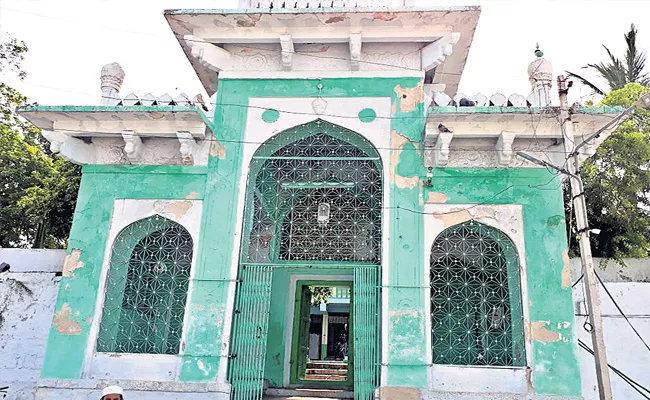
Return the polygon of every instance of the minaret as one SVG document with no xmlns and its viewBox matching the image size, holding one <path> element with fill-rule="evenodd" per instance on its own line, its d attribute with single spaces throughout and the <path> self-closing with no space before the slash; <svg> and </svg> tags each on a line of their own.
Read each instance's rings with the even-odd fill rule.
<svg viewBox="0 0 650 400">
<path fill-rule="evenodd" d="M 113 106 L 118 104 L 121 100 L 119 96 L 119 92 L 123 82 L 125 75 L 124 71 L 118 63 L 111 63 L 103 66 L 100 77 L 102 96 L 100 101 L 100 105 L 105 106 Z"/>
<path fill-rule="evenodd" d="M 533 106 L 542 107 L 550 105 L 550 92 L 552 84 L 553 76 L 552 64 L 542 56 L 545 54 L 540 50 L 538 45 L 535 52 L 536 58 L 528 67 L 528 74 L 533 93 Z"/>
</svg>

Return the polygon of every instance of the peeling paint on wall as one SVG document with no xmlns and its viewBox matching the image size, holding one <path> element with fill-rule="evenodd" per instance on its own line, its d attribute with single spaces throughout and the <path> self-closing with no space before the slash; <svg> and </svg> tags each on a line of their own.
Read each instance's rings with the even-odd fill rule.
<svg viewBox="0 0 650 400">
<path fill-rule="evenodd" d="M 413 363 L 413 360 L 419 360 L 426 363 L 425 355 L 420 352 L 418 347 L 412 344 L 424 336 L 424 317 L 423 313 L 417 310 L 411 309 L 409 310 L 396 310 L 391 312 L 390 317 L 390 335 L 389 352 L 395 355 L 395 359 L 400 360 L 408 360 Z"/>
<path fill-rule="evenodd" d="M 214 157 L 216 157 L 220 159 L 224 159 L 226 155 L 226 147 L 222 145 L 213 138 L 213 142 L 210 148 L 210 155 Z"/>
<path fill-rule="evenodd" d="M 342 22 L 347 19 L 345 14 L 339 14 L 330 17 L 327 19 L 325 21 L 326 24 L 330 24 L 335 23 Z"/>
<path fill-rule="evenodd" d="M 83 268 L 85 264 L 81 261 L 79 259 L 82 253 L 81 249 L 73 249 L 65 258 L 62 272 L 63 276 L 74 278 L 74 271 L 79 268 Z"/>
<path fill-rule="evenodd" d="M 426 204 L 427 203 L 446 203 L 449 198 L 447 195 L 441 192 L 429 192 L 427 196 Z"/>
<path fill-rule="evenodd" d="M 445 228 L 467 221 L 473 218 L 469 210 L 465 209 L 453 209 L 449 212 L 438 214 L 433 214 L 434 218 L 442 222 Z"/>
<path fill-rule="evenodd" d="M 391 131 L 391 145 L 394 149 L 391 154 L 390 159 L 390 180 L 399 188 L 406 189 L 404 188 L 413 189 L 418 185 L 419 179 L 418 175 L 412 176 L 400 176 L 397 172 L 397 168 L 400 162 L 400 158 L 404 149 L 404 146 L 411 143 L 408 137 L 405 136 L 394 130 Z"/>
<path fill-rule="evenodd" d="M 241 17 L 237 19 L 237 26 L 250 28 L 256 26 L 257 22 L 259 22 L 261 18 L 261 14 L 245 14 L 247 15 Z"/>
<path fill-rule="evenodd" d="M 154 204 L 154 210 L 160 213 L 165 214 L 169 214 L 173 215 L 175 221 L 179 222 L 191 208 L 193 204 L 191 200 L 182 200 L 180 201 L 159 201 Z"/>
<path fill-rule="evenodd" d="M 378 12 L 373 15 L 373 20 L 391 21 L 397 18 L 397 14 L 396 13 L 386 12 Z"/>
<path fill-rule="evenodd" d="M 209 375 L 209 371 L 206 367 L 202 360 L 197 360 L 197 366 L 206 376 Z"/>
<path fill-rule="evenodd" d="M 564 216 L 560 215 L 555 215 L 550 217 L 549 217 L 547 221 L 547 226 L 551 227 L 552 228 L 557 228 L 560 224 L 565 222 Z"/>
<path fill-rule="evenodd" d="M 538 321 L 530 323 L 530 335 L 532 339 L 543 343 L 556 342 L 561 340 L 561 335 L 557 332 L 547 329 L 547 327 L 550 323 L 547 321 Z"/>
<path fill-rule="evenodd" d="M 198 197 L 199 193 L 197 192 L 192 192 L 185 198 L 189 200 L 196 199 Z"/>
<path fill-rule="evenodd" d="M 394 91 L 398 95 L 400 107 L 400 112 L 410 112 L 415 111 L 418 103 L 422 103 L 424 100 L 423 82 L 421 81 L 416 87 L 412 88 L 404 88 L 400 85 L 395 86 Z"/>
<path fill-rule="evenodd" d="M 567 250 L 563 250 L 562 253 L 562 258 L 564 266 L 563 267 L 561 277 L 561 281 L 562 289 L 570 288 L 571 284 L 570 267 L 570 261 L 569 257 L 568 252 Z"/>
<path fill-rule="evenodd" d="M 74 320 L 70 318 L 72 311 L 68 304 L 69 303 L 64 303 L 60 311 L 56 312 L 53 321 L 53 325 L 61 335 L 79 335 L 81 332 L 81 327 L 78 321 Z"/>
</svg>

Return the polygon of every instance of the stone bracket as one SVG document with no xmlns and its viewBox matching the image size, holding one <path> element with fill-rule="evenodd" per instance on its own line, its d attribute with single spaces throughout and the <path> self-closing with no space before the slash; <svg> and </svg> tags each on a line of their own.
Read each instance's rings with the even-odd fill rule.
<svg viewBox="0 0 650 400">
<path fill-rule="evenodd" d="M 288 71 L 292 70 L 293 64 L 293 55 L 295 52 L 294 47 L 294 43 L 290 34 L 280 34 L 280 40 L 282 57 L 282 66 L 283 70 Z"/>
<path fill-rule="evenodd" d="M 453 47 L 460 39 L 460 32 L 453 32 L 434 42 L 424 47 L 421 52 L 421 66 L 424 71 L 431 71 L 441 64 L 447 57 L 453 53 Z"/>
<path fill-rule="evenodd" d="M 124 150 L 127 157 L 131 163 L 140 161 L 143 148 L 143 144 L 141 139 L 139 135 L 134 131 L 122 131 L 122 137 L 125 142 Z"/>
<path fill-rule="evenodd" d="M 425 138 L 424 165 L 426 168 L 441 167 L 447 165 L 449 159 L 450 149 L 450 145 L 454 135 L 453 133 L 429 132 L 427 131 Z"/>
<path fill-rule="evenodd" d="M 42 130 L 42 134 L 50 143 L 50 150 L 54 153 L 58 153 L 64 158 L 76 164 L 82 165 L 87 164 L 92 164 L 96 162 L 96 149 L 94 144 L 89 144 L 77 138 L 72 137 L 64 133 L 58 131 Z"/>
<path fill-rule="evenodd" d="M 199 147 L 195 139 L 190 132 L 184 131 L 178 131 L 177 134 L 177 138 L 180 144 L 180 152 L 182 159 L 182 163 L 185 165 L 194 165 L 194 156 Z"/>
<path fill-rule="evenodd" d="M 350 36 L 349 46 L 350 54 L 350 69 L 353 71 L 358 71 L 360 68 L 361 53 L 362 41 L 361 33 L 351 33 Z"/>
<path fill-rule="evenodd" d="M 512 145 L 516 136 L 515 133 L 503 131 L 500 135 L 498 139 L 495 147 L 497 151 L 499 165 L 506 167 L 511 163 L 514 154 L 513 150 Z"/>
<path fill-rule="evenodd" d="M 192 35 L 185 35 L 183 38 L 188 46 L 191 50 L 191 56 L 196 57 L 200 63 L 208 69 L 215 72 L 219 72 L 223 70 L 232 68 L 232 56 L 230 52 L 214 44 L 207 42 L 199 37 Z"/>
</svg>

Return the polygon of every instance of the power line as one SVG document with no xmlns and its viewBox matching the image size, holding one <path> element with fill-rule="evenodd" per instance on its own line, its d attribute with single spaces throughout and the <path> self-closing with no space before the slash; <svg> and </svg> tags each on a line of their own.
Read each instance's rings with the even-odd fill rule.
<svg viewBox="0 0 650 400">
<path fill-rule="evenodd" d="M 637 382 L 628 376 L 618 369 L 614 367 L 608 363 L 608 367 L 614 372 L 625 382 L 629 385 L 644 398 L 650 400 L 650 397 L 641 391 L 642 390 L 649 394 L 650 394 L 650 390 Z M 580 339 L 578 339 L 579 346 L 589 353 L 594 357 L 594 351 Z"/>
<path fill-rule="evenodd" d="M 650 352 L 650 347 L 643 338 L 623 311 L 614 298 L 607 287 L 602 280 L 598 273 L 595 273 L 598 280 L 602 286 L 606 293 L 617 309 L 632 329 L 636 335 L 642 342 Z"/>
</svg>

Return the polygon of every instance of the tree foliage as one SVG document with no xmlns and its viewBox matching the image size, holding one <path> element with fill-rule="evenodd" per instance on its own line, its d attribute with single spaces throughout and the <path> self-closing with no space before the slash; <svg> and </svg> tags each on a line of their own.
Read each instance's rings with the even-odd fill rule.
<svg viewBox="0 0 650 400">
<path fill-rule="evenodd" d="M 619 258 L 626 257 L 648 257 L 650 246 L 650 124 L 650 112 L 643 110 L 637 110 L 633 117 L 617 128 L 599 147 L 594 157 L 586 160 L 581 169 L 586 195 L 590 227 L 600 229 L 600 234 L 592 236 L 592 249 L 595 256 Z M 643 93 L 650 92 L 648 88 L 636 83 L 629 83 L 621 89 L 611 91 L 603 100 L 603 105 L 629 107 Z"/>
<path fill-rule="evenodd" d="M 615 56 L 607 46 L 603 45 L 607 53 L 608 57 L 606 62 L 593 63 L 587 64 L 584 68 L 596 70 L 601 77 L 607 82 L 610 90 L 615 90 L 622 89 L 626 84 L 636 82 L 647 87 L 650 83 L 650 79 L 644 71 L 646 62 L 646 54 L 638 50 L 636 45 L 637 31 L 633 23 L 629 32 L 624 35 L 626 43 L 626 51 L 625 56 L 621 59 Z M 594 84 L 580 75 L 567 71 L 568 76 L 576 79 L 593 90 L 596 94 L 603 95 L 606 93 Z"/>
<path fill-rule="evenodd" d="M 79 167 L 50 152 L 47 141 L 43 139 L 38 129 L 17 115 L 16 108 L 27 105 L 27 99 L 10 86 L 0 82 L 0 247 L 65 247 L 71 223 L 80 179 L 80 171 Z M 11 38 L 3 37 L 0 41 L 0 72 L 10 71 L 17 74 L 22 80 L 26 75 L 20 65 L 28 49 L 24 43 Z"/>
<path fill-rule="evenodd" d="M 332 287 L 316 286 L 308 286 L 311 294 L 311 301 L 314 306 L 318 306 L 322 303 L 328 304 L 328 300 L 332 295 Z"/>
</svg>

